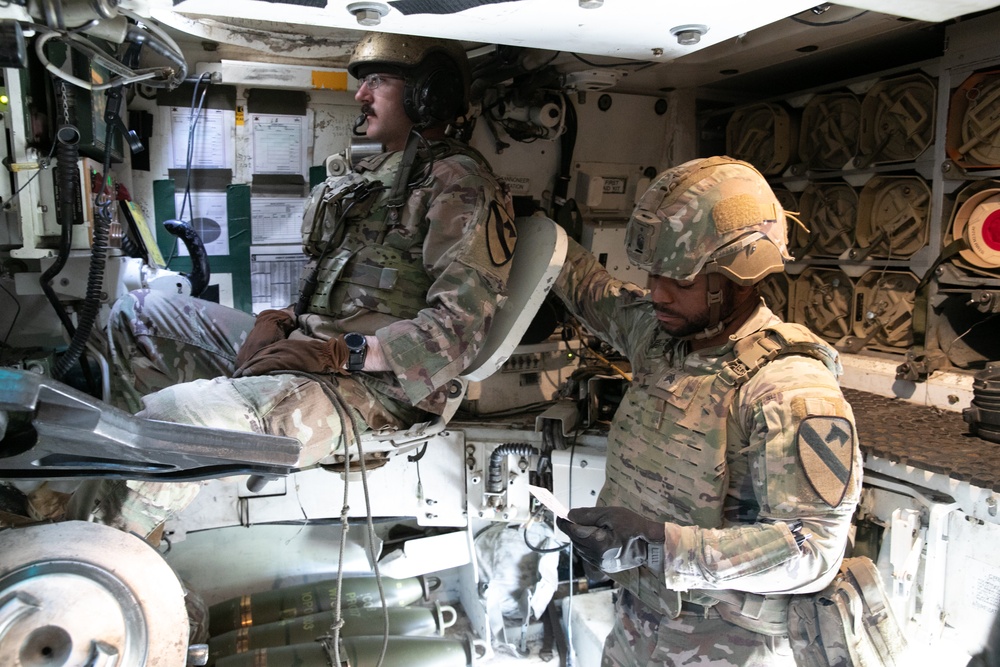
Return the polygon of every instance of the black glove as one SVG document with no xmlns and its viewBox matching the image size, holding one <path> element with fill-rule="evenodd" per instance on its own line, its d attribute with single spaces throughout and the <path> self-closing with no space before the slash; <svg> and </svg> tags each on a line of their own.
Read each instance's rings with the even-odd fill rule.
<svg viewBox="0 0 1000 667">
<path fill-rule="evenodd" d="M 580 555 L 607 573 L 613 573 L 644 565 L 654 570 L 661 570 L 665 537 L 664 523 L 649 520 L 624 507 L 574 508 L 567 513 L 568 520 L 557 519 L 557 526 L 569 536 Z"/>
</svg>

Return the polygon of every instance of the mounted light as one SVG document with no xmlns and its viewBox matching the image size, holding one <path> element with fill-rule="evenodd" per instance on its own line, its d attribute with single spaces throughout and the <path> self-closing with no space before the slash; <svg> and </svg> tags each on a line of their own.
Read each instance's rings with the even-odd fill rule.
<svg viewBox="0 0 1000 667">
<path fill-rule="evenodd" d="M 603 6 L 605 0 L 579 0 L 579 7 L 586 9 L 595 9 Z"/>
</svg>

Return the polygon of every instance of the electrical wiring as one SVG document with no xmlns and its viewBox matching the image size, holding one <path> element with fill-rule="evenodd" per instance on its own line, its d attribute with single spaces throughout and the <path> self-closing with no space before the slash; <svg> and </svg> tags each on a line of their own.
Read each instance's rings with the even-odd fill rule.
<svg viewBox="0 0 1000 667">
<path fill-rule="evenodd" d="M 36 53 L 44 68 L 53 76 L 77 87 L 91 91 L 103 91 L 115 87 L 150 81 L 159 77 L 163 77 L 166 70 L 171 68 L 153 68 L 132 72 L 131 76 L 119 76 L 104 83 L 94 83 L 86 81 L 70 74 L 55 66 L 48 58 L 45 52 L 45 45 L 50 41 L 58 38 L 69 46 L 73 46 L 89 57 L 99 57 L 99 52 L 90 45 L 86 39 L 72 33 L 61 33 L 52 31 L 39 36 L 35 42 Z M 101 56 L 100 63 L 107 66 L 114 61 L 105 57 Z M 120 72 L 128 68 L 108 66 L 108 70 L 116 70 Z"/>
<path fill-rule="evenodd" d="M 388 647 L 389 629 L 388 607 L 378 561 L 378 555 L 375 551 L 376 540 L 368 481 L 368 475 L 361 438 L 362 431 L 355 413 L 347 403 L 333 389 L 322 377 L 301 371 L 299 375 L 318 383 L 336 411 L 344 427 L 343 436 L 345 453 L 344 462 L 344 492 L 340 520 L 342 529 L 337 572 L 337 593 L 334 610 L 334 620 L 329 633 L 316 639 L 322 643 L 332 664 L 337 665 L 342 664 L 340 653 L 340 630 L 344 622 L 341 616 L 341 595 L 344 572 L 343 568 L 345 548 L 350 524 L 348 518 L 349 505 L 350 455 L 347 451 L 352 441 L 356 445 L 366 511 L 366 522 L 371 561 L 383 612 L 383 641 L 380 654 L 375 667 L 382 667 Z"/>
<path fill-rule="evenodd" d="M 557 543 L 558 546 L 546 548 L 531 544 L 528 539 L 528 530 L 530 527 L 544 511 L 544 505 L 532 514 L 522 527 L 522 534 L 525 545 L 532 551 L 538 553 L 554 553 L 564 550 L 571 543 Z M 553 539 L 546 536 L 546 540 Z"/>
<path fill-rule="evenodd" d="M 193 205 L 190 194 L 191 190 L 191 182 L 194 147 L 194 139 L 198 122 L 200 118 L 208 88 L 202 89 L 200 98 L 198 98 L 198 88 L 210 74 L 206 72 L 199 76 L 194 85 L 191 104 L 192 114 L 189 123 L 185 171 L 185 189 L 178 218 L 183 221 L 185 209 L 189 204 L 193 215 Z M 197 107 L 194 103 L 197 97 Z"/>
<path fill-rule="evenodd" d="M 563 53 L 560 51 L 556 51 L 549 59 L 540 65 L 529 70 L 528 73 L 531 73 L 540 71 L 554 62 L 557 57 Z"/>
<path fill-rule="evenodd" d="M 594 356 L 601 362 L 629 382 L 633 381 L 631 373 L 620 367 L 600 353 L 587 345 L 583 339 L 583 331 L 577 326 L 570 326 L 573 336 L 580 341 L 580 351 L 581 355 L 585 355 L 589 354 Z"/>
<path fill-rule="evenodd" d="M 188 74 L 188 68 L 182 50 L 176 41 L 161 27 L 151 20 L 142 17 L 130 10 L 118 7 L 119 13 L 135 22 L 137 26 L 144 27 L 162 42 L 166 47 L 165 49 L 154 41 L 149 41 L 150 46 L 159 53 L 178 64 L 180 69 L 169 88 L 175 87 L 184 81 Z"/>
<path fill-rule="evenodd" d="M 32 23 L 29 27 L 41 33 L 35 41 L 35 51 L 44 68 L 53 76 L 77 87 L 92 91 L 100 91 L 119 86 L 125 86 L 142 82 L 154 87 L 174 88 L 186 79 L 188 70 L 182 51 L 176 41 L 165 31 L 153 22 L 125 9 L 119 8 L 119 13 L 135 22 L 136 26 L 130 27 L 126 38 L 134 44 L 145 45 L 155 52 L 171 61 L 173 65 L 136 69 L 129 68 L 110 57 L 103 51 L 95 46 L 81 33 L 100 23 L 97 19 L 71 30 L 57 29 Z M 75 76 L 54 65 L 47 57 L 46 46 L 53 39 L 81 53 L 89 59 L 117 75 L 106 82 L 94 83 Z"/>
<path fill-rule="evenodd" d="M 14 329 L 17 320 L 20 314 L 21 308 L 20 302 L 15 295 L 10 292 L 7 288 L 0 284 L 0 289 L 12 299 L 16 308 L 10 325 L 1 344 L 7 347 L 7 342 Z"/>
<path fill-rule="evenodd" d="M 604 68 L 616 68 L 632 66 L 638 66 L 642 68 L 650 65 L 657 64 L 649 61 L 628 61 L 616 63 L 605 63 L 607 64 L 596 63 L 585 58 L 575 53 L 571 53 L 572 56 L 579 61 L 591 67 Z"/>
<path fill-rule="evenodd" d="M 595 350 L 588 349 L 588 353 L 593 355 L 612 369 L 626 380 L 630 382 L 632 381 L 632 375 L 612 362 Z"/>
<path fill-rule="evenodd" d="M 3 204 L 3 210 L 9 210 L 12 204 L 19 196 L 22 191 L 40 174 L 42 170 L 50 168 L 49 167 L 59 141 L 54 141 L 46 158 L 39 161 L 39 167 Z"/>
<path fill-rule="evenodd" d="M 119 6 L 118 11 L 120 14 L 132 20 L 138 25 L 143 26 L 162 40 L 174 51 L 179 55 L 183 52 L 175 40 L 164 30 L 154 22 L 149 19 L 144 18 L 132 11 Z"/>
</svg>

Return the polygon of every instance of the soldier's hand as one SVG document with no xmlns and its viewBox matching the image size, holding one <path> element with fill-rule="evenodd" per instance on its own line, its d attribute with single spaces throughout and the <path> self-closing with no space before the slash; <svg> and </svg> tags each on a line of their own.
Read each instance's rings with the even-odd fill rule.
<svg viewBox="0 0 1000 667">
<path fill-rule="evenodd" d="M 261 349 L 235 371 L 233 377 L 237 378 L 241 377 L 263 375 L 274 372 L 287 371 L 300 371 L 319 374 L 330 373 L 349 374 L 345 367 L 349 353 L 342 337 L 336 336 L 326 341 L 316 340 L 288 339 L 275 342 Z"/>
<path fill-rule="evenodd" d="M 567 513 L 567 520 L 557 519 L 557 526 L 569 536 L 577 550 L 583 558 L 599 567 L 605 572 L 612 573 L 643 565 L 653 568 L 662 567 L 662 556 L 665 533 L 663 523 L 647 519 L 624 507 L 574 508 Z"/>
<path fill-rule="evenodd" d="M 253 327 L 238 351 L 235 362 L 235 368 L 239 369 L 243 366 L 261 349 L 278 341 L 285 340 L 296 327 L 296 320 L 292 315 L 283 310 L 264 310 L 257 316 Z"/>
</svg>

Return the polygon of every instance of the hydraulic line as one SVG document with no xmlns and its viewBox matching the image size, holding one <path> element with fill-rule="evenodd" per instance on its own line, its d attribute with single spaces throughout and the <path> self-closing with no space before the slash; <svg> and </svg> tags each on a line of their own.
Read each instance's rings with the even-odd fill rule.
<svg viewBox="0 0 1000 667">
<path fill-rule="evenodd" d="M 506 456 L 511 455 L 525 456 L 538 455 L 539 451 L 537 448 L 526 443 L 511 443 L 499 445 L 495 448 L 490 456 L 486 489 L 486 493 L 500 493 L 504 488 L 502 472 L 502 463 Z"/>
</svg>

